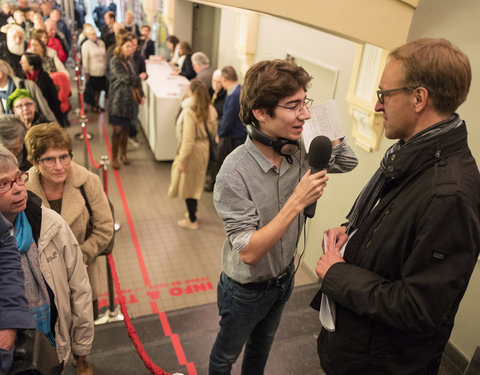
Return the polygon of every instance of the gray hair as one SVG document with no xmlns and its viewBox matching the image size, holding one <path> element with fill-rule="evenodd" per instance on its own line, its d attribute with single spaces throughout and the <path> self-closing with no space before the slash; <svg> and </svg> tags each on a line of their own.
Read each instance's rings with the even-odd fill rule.
<svg viewBox="0 0 480 375">
<path fill-rule="evenodd" d="M 21 26 L 14 24 L 13 24 L 8 27 L 7 36 L 12 34 L 15 30 L 15 32 L 20 32 L 25 38 L 25 31 Z"/>
<path fill-rule="evenodd" d="M 219 79 L 220 79 L 222 74 L 221 69 L 218 69 L 214 71 L 212 75 L 212 79 L 218 80 Z"/>
<path fill-rule="evenodd" d="M 26 128 L 24 124 L 18 116 L 9 114 L 11 115 L 0 115 L 0 146 L 5 146 L 3 147 L 9 148 L 20 138 L 23 140 L 25 137 L 26 132 Z"/>
<path fill-rule="evenodd" d="M 208 56 L 205 53 L 201 52 L 196 52 L 192 55 L 191 59 L 192 61 L 192 65 L 198 64 L 201 65 L 209 65 L 210 63 Z"/>
<path fill-rule="evenodd" d="M 0 173 L 7 173 L 15 169 L 18 169 L 18 163 L 17 159 L 13 153 L 3 146 L 0 146 Z"/>
</svg>

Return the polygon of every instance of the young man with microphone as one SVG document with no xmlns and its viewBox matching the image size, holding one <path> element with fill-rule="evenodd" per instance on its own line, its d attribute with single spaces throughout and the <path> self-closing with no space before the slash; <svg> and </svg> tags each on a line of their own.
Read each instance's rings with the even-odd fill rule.
<svg viewBox="0 0 480 375">
<path fill-rule="evenodd" d="M 255 375 L 263 373 L 276 330 L 280 321 L 283 308 L 293 289 L 294 267 L 293 262 L 297 244 L 304 221 L 303 210 L 322 196 L 327 180 L 325 169 L 312 174 L 307 163 L 306 154 L 301 138 L 305 120 L 309 119 L 311 100 L 305 96 L 311 77 L 303 68 L 285 60 L 260 61 L 251 67 L 246 74 L 240 97 L 240 118 L 247 127 L 249 138 L 226 158 L 218 175 L 214 189 L 214 202 L 218 213 L 223 220 L 227 236 L 223 249 L 223 269 L 218 286 L 218 304 L 221 317 L 220 330 L 211 353 L 209 374 L 229 374 L 245 343 L 246 345 L 241 374 Z M 332 172 L 345 172 L 355 168 L 357 161 L 355 155 L 343 140 L 335 140 L 327 171 Z"/>
</svg>

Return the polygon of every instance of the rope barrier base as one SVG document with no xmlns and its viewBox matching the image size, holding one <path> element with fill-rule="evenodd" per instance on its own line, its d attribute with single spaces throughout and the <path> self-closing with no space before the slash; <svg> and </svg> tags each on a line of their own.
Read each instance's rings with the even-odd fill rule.
<svg viewBox="0 0 480 375">
<path fill-rule="evenodd" d="M 74 135 L 75 139 L 80 140 L 84 140 L 84 134 L 82 133 L 78 133 Z M 94 138 L 93 134 L 89 133 L 87 133 L 87 139 L 89 139 L 89 140 Z"/>
<path fill-rule="evenodd" d="M 107 309 L 104 314 L 100 315 L 99 318 L 94 321 L 95 326 L 96 325 L 100 325 L 118 321 L 123 321 L 124 317 L 122 313 L 121 314 L 121 309 L 119 305 L 115 306 L 115 307 L 114 311 L 110 311 L 107 307 Z"/>
</svg>

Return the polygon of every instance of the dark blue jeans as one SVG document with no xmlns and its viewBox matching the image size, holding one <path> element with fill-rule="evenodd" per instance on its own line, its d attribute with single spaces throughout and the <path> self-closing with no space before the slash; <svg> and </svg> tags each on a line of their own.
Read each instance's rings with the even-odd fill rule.
<svg viewBox="0 0 480 375">
<path fill-rule="evenodd" d="M 0 348 L 0 371 L 6 374 L 9 370 L 12 364 L 13 364 L 14 356 L 14 346 L 9 350 L 5 350 Z"/>
<path fill-rule="evenodd" d="M 242 365 L 242 375 L 249 375 L 263 374 L 273 340 L 280 321 L 283 309 L 293 290 L 293 274 L 279 285 L 263 290 L 254 290 L 246 288 L 222 273 L 217 291 L 217 301 L 221 318 L 219 332 L 211 352 L 209 370 L 210 375 L 230 374 L 232 365 L 237 359 L 246 342 L 244 357 Z"/>
</svg>

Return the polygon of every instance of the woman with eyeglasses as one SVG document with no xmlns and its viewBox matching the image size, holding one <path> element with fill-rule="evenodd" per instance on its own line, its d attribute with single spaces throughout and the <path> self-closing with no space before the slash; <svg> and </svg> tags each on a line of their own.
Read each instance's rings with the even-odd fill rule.
<svg viewBox="0 0 480 375">
<path fill-rule="evenodd" d="M 58 93 L 54 83 L 48 73 L 43 70 L 41 57 L 33 53 L 25 52 L 20 59 L 20 64 L 27 80 L 34 81 L 40 89 L 50 108 L 59 123 L 63 125 L 63 117 L 60 106 L 60 102 L 58 98 Z"/>
<path fill-rule="evenodd" d="M 28 304 L 28 309 L 33 321 L 31 326 L 42 332 L 56 352 L 60 362 L 69 362 L 72 354 L 76 360 L 77 374 L 92 374 L 91 368 L 86 360 L 93 344 L 94 326 L 92 315 L 91 289 L 88 282 L 88 277 L 78 243 L 69 227 L 59 215 L 44 206 L 38 196 L 28 191 L 25 186 L 29 178 L 28 172 L 20 172 L 15 156 L 4 147 L 0 146 L 0 212 L 13 226 L 13 235 L 21 261 L 24 296 Z M 0 258 L 4 264 L 7 260 L 2 240 L 2 250 Z M 2 284 L 9 284 L 12 280 L 6 280 L 2 275 Z M 18 318 L 23 317 L 19 311 Z M 9 296 L 2 295 L 4 300 Z"/>
<path fill-rule="evenodd" d="M 21 119 L 27 129 L 31 128 L 30 127 L 38 124 L 50 122 L 44 115 L 37 111 L 36 105 L 31 94 L 28 90 L 24 89 L 16 89 L 8 98 L 7 104 L 11 111 Z"/>
<path fill-rule="evenodd" d="M 98 308 L 97 301 L 99 293 L 98 287 L 100 266 L 97 256 L 106 248 L 113 236 L 113 220 L 108 201 L 98 176 L 90 172 L 85 168 L 72 161 L 72 142 L 67 132 L 56 123 L 41 124 L 31 128 L 26 134 L 25 141 L 29 160 L 33 166 L 29 171 L 30 178 L 26 188 L 38 195 L 46 207 L 51 208 L 60 214 L 69 225 L 79 244 L 86 264 L 92 292 L 92 298 L 94 302 L 94 317 L 98 316 Z M 87 239 L 86 235 L 90 216 L 81 190 L 82 186 L 92 211 L 93 229 Z"/>
</svg>

